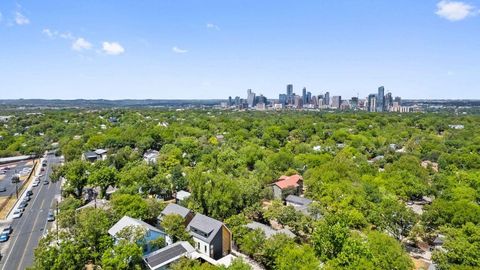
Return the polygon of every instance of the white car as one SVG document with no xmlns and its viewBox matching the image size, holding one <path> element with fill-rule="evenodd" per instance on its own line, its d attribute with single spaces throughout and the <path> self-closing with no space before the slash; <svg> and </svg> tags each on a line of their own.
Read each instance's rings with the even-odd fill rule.
<svg viewBox="0 0 480 270">
<path fill-rule="evenodd" d="M 39 185 L 39 181 L 34 181 L 32 185 L 33 187 L 37 187 Z"/>
<path fill-rule="evenodd" d="M 22 216 L 22 212 L 21 211 L 17 209 L 18 210 L 15 210 L 12 216 L 14 219 L 20 218 Z"/>
</svg>

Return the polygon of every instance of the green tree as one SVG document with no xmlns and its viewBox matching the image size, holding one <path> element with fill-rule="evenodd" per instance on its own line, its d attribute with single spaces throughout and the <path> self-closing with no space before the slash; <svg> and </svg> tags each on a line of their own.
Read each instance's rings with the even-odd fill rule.
<svg viewBox="0 0 480 270">
<path fill-rule="evenodd" d="M 166 234 L 170 236 L 173 242 L 182 241 L 188 241 L 192 240 L 190 234 L 186 231 L 185 222 L 184 218 L 177 214 L 169 214 L 171 215 L 166 215 L 162 217 L 161 225 L 164 229 Z"/>
</svg>

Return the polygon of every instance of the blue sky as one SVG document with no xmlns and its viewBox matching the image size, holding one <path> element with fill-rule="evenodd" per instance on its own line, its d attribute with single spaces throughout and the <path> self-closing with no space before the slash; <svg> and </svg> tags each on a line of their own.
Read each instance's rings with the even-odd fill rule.
<svg viewBox="0 0 480 270">
<path fill-rule="evenodd" d="M 285 91 L 285 84 L 292 83 L 297 94 L 304 86 L 315 95 L 328 91 L 346 98 L 359 94 L 362 98 L 383 84 L 388 92 L 407 98 L 480 98 L 480 0 L 450 1 L 426 0 L 371 0 L 367 1 L 349 0 L 144 0 L 41 0 L 1 0 L 0 8 L 0 98 L 105 98 L 109 99 L 130 98 L 224 98 L 230 96 L 245 96 L 248 88 L 272 98 Z"/>
</svg>

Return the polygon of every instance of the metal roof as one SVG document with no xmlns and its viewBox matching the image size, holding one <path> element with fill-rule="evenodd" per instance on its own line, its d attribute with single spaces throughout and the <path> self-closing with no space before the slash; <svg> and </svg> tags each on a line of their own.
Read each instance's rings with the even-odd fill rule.
<svg viewBox="0 0 480 270">
<path fill-rule="evenodd" d="M 193 237 L 195 237 L 205 242 L 210 243 L 221 228 L 222 228 L 223 224 L 222 222 L 201 214 L 196 214 L 189 224 L 188 223 L 187 229 Z M 207 235 L 202 235 L 203 232 Z"/>
<path fill-rule="evenodd" d="M 144 255 L 144 260 L 150 269 L 155 270 L 153 269 L 158 269 L 175 261 L 182 257 L 187 255 L 192 252 L 194 252 L 194 248 L 186 241 L 180 241 L 182 242 L 177 242 L 173 244 L 158 250 L 145 256 Z"/>
<path fill-rule="evenodd" d="M 160 220 L 162 216 L 163 216 L 171 214 L 178 214 L 184 218 L 192 211 L 189 209 L 184 207 L 177 204 L 169 203 L 165 208 L 161 213 L 161 214 L 159 217 Z"/>
</svg>

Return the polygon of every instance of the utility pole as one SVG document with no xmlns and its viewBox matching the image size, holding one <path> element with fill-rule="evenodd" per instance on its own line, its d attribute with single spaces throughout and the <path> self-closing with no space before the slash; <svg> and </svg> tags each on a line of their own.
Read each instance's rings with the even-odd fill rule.
<svg viewBox="0 0 480 270">
<path fill-rule="evenodd" d="M 56 229 L 57 245 L 59 241 L 59 234 L 58 219 L 58 200 L 56 200 L 56 219 L 55 217 L 56 225 Z"/>
<path fill-rule="evenodd" d="M 19 182 L 15 181 L 16 195 L 16 199 L 18 199 L 18 183 Z"/>
</svg>

